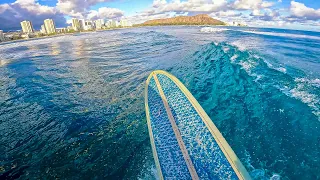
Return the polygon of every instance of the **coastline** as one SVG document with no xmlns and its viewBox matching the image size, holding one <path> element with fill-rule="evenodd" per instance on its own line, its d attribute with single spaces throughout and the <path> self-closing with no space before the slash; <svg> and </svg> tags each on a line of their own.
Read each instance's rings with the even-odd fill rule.
<svg viewBox="0 0 320 180">
<path fill-rule="evenodd" d="M 134 27 L 126 27 L 124 28 L 114 28 L 106 29 L 91 31 L 76 32 L 70 33 L 64 33 L 53 35 L 48 36 L 36 37 L 24 39 L 11 40 L 7 41 L 0 42 L 0 45 L 3 45 L 11 43 L 15 43 L 27 41 L 34 40 L 50 38 L 53 38 L 63 36 L 79 34 L 84 34 L 100 32 L 104 31 L 115 30 L 123 29 L 136 28 Z"/>
<path fill-rule="evenodd" d="M 145 25 L 137 24 L 139 25 L 134 25 L 131 27 L 123 27 L 106 29 L 91 31 L 75 32 L 71 33 L 67 33 L 52 35 L 48 36 L 36 37 L 25 39 L 12 40 L 0 42 L 0 45 L 4 45 L 6 44 L 22 42 L 27 41 L 42 39 L 59 37 L 61 36 L 65 36 L 79 34 L 83 34 L 100 32 L 107 31 L 115 30 L 128 29 L 136 28 L 151 27 L 169 27 L 173 26 L 190 27 L 231 27 L 244 28 L 242 27 L 249 28 L 261 28 L 259 27 L 244 26 L 240 26 L 220 25 L 200 25 L 192 24 L 194 25 L 189 24 L 181 25 L 182 24 L 174 25 Z M 307 32 L 320 33 L 320 31 L 304 30 L 296 29 L 276 28 L 268 27 L 263 28 L 266 29 L 271 29 L 269 30 L 275 29 L 279 29 L 285 31 L 298 31 Z"/>
<path fill-rule="evenodd" d="M 37 37 L 25 39 L 12 40 L 0 42 L 0 46 L 1 45 L 12 43 L 24 42 L 25 41 L 36 40 L 40 39 L 53 38 L 55 37 L 69 35 L 67 34 L 56 34 L 58 35 L 45 36 L 41 37 Z"/>
</svg>

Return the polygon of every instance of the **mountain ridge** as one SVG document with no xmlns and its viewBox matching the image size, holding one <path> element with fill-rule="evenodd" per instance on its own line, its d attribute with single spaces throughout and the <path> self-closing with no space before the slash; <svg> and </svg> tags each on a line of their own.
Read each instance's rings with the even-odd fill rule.
<svg viewBox="0 0 320 180">
<path fill-rule="evenodd" d="M 158 19 L 153 20 L 149 20 L 141 24 L 141 25 L 146 26 L 168 25 L 227 25 L 224 22 L 213 18 L 206 14 L 199 14 L 201 15 L 191 16 L 179 16 L 170 18 Z"/>
</svg>

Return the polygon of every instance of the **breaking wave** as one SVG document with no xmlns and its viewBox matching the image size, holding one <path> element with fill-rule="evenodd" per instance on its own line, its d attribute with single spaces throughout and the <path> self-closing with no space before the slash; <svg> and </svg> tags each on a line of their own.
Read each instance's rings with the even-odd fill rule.
<svg viewBox="0 0 320 180">
<path fill-rule="evenodd" d="M 240 32 L 255 34 L 271 36 L 283 37 L 292 38 L 298 38 L 307 39 L 320 40 L 320 37 L 316 36 L 305 35 L 299 34 L 284 33 L 276 32 L 270 32 L 254 31 L 242 31 Z"/>
<path fill-rule="evenodd" d="M 285 179 L 304 178 L 307 171 L 310 177 L 317 177 L 317 172 L 320 167 L 306 167 L 299 162 L 308 161 L 314 161 L 314 157 L 320 158 L 314 151 L 317 146 L 320 135 L 316 127 L 320 121 L 319 97 L 316 95 L 320 87 L 308 88 L 308 84 L 315 85 L 319 80 L 303 79 L 298 79 L 286 71 L 286 67 L 276 67 L 270 64 L 266 56 L 225 43 L 211 43 L 204 46 L 190 57 L 180 66 L 172 70 L 174 74 L 178 74 L 201 104 L 225 137 L 250 172 L 254 179 L 276 179 L 280 177 Z M 300 137 L 310 140 L 308 149 L 294 148 L 305 146 Z M 295 171 L 286 167 L 293 166 Z M 302 82 L 307 84 L 301 86 Z"/>
<path fill-rule="evenodd" d="M 222 28 L 218 28 L 208 27 L 204 27 L 200 29 L 200 32 L 211 33 L 216 32 L 220 32 L 227 31 L 230 29 Z"/>
</svg>

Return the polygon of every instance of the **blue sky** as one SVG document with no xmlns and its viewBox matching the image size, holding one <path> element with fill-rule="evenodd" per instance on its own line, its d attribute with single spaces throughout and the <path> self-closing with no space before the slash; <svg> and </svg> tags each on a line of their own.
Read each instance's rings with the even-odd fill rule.
<svg viewBox="0 0 320 180">
<path fill-rule="evenodd" d="M 100 18 L 105 19 L 127 19 L 133 23 L 141 23 L 147 20 L 161 18 L 166 18 L 182 14 L 186 15 L 207 14 L 214 18 L 230 23 L 236 21 L 250 26 L 263 27 L 274 27 L 296 29 L 316 30 L 320 32 L 320 1 L 316 0 L 0 0 L 0 29 L 16 29 L 20 28 L 20 21 L 24 20 L 28 20 L 32 21 L 35 28 L 39 28 L 45 18 L 53 18 L 58 27 L 66 26 L 69 21 L 72 17 L 95 20 Z"/>
</svg>

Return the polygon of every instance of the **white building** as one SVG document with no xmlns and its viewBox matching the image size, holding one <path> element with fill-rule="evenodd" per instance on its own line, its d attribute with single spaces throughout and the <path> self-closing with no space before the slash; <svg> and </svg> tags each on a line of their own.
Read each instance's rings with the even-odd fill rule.
<svg viewBox="0 0 320 180">
<path fill-rule="evenodd" d="M 109 19 L 105 24 L 105 25 L 107 28 L 111 28 L 111 21 Z"/>
<path fill-rule="evenodd" d="M 60 33 L 64 33 L 68 32 L 68 29 L 66 28 L 56 28 L 57 32 Z"/>
<path fill-rule="evenodd" d="M 114 27 L 120 27 L 120 22 L 119 21 L 115 21 L 116 26 Z"/>
<path fill-rule="evenodd" d="M 75 31 L 80 31 L 81 29 L 80 23 L 78 19 L 74 18 L 72 20 L 72 26 Z"/>
<path fill-rule="evenodd" d="M 120 24 L 120 23 L 114 20 L 108 20 L 108 22 L 106 24 L 107 27 L 110 28 L 115 28 L 121 25 Z"/>
<path fill-rule="evenodd" d="M 120 26 L 123 27 L 128 27 L 132 26 L 132 22 L 131 24 L 128 20 L 123 19 L 121 20 L 120 21 Z"/>
<path fill-rule="evenodd" d="M 34 33 L 34 31 L 32 23 L 29 21 L 22 21 L 21 24 L 22 29 L 23 33 Z"/>
<path fill-rule="evenodd" d="M 41 25 L 40 33 L 41 32 L 43 34 L 47 34 L 45 27 L 45 25 Z"/>
<path fill-rule="evenodd" d="M 85 20 L 83 19 L 79 19 L 80 29 L 83 30 L 85 29 Z"/>
<path fill-rule="evenodd" d="M 67 32 L 71 32 L 73 29 L 73 27 L 71 26 L 67 26 Z"/>
<path fill-rule="evenodd" d="M 4 30 L 0 30 L 0 42 L 3 41 L 5 41 L 5 37 L 3 31 Z"/>
<path fill-rule="evenodd" d="M 44 26 L 47 34 L 52 34 L 56 33 L 56 28 L 53 20 L 51 19 L 47 19 L 45 20 L 44 21 Z"/>
<path fill-rule="evenodd" d="M 85 23 L 84 30 L 89 31 L 94 29 L 94 23 L 91 21 L 85 21 Z"/>
<path fill-rule="evenodd" d="M 105 24 L 104 19 L 99 19 L 93 22 L 95 22 L 96 29 L 98 29 L 98 30 L 103 28 L 104 24 Z"/>
</svg>

